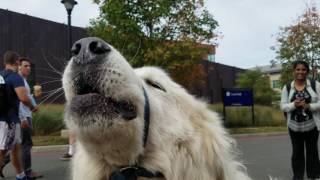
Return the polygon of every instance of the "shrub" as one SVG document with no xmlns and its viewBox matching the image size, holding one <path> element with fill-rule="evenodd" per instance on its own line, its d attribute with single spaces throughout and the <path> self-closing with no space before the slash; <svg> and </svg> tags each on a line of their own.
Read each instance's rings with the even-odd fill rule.
<svg viewBox="0 0 320 180">
<path fill-rule="evenodd" d="M 226 120 L 225 125 L 228 127 L 245 127 L 260 126 L 258 127 L 267 126 L 285 126 L 286 124 L 283 114 L 278 107 L 264 106 L 257 105 L 254 107 L 255 115 L 255 124 L 252 124 L 251 107 L 226 107 Z M 60 129 L 61 131 L 65 127 L 63 119 L 64 107 L 63 105 L 42 105 L 39 110 L 39 112 L 33 114 L 33 119 L 34 135 L 53 135 L 60 134 Z M 214 105 L 210 105 L 209 108 L 217 112 L 222 115 L 223 110 L 222 108 L 222 104 L 218 104 Z"/>
<path fill-rule="evenodd" d="M 286 125 L 286 121 L 280 109 L 270 106 L 266 106 L 256 105 L 255 107 L 254 105 L 254 110 L 255 124 L 253 124 L 252 119 L 251 111 L 251 107 L 226 107 L 226 115 L 225 120 L 226 118 L 225 125 L 228 127 L 240 127 L 261 126 L 284 126 Z M 216 111 L 222 115 L 223 111 L 223 107 L 221 103 L 216 105 L 211 105 L 209 108 Z"/>
<path fill-rule="evenodd" d="M 34 113 L 33 114 L 33 122 L 34 134 L 37 135 L 48 135 L 59 132 L 61 129 L 65 128 L 65 126 L 63 120 L 63 112 L 64 106 L 62 105 L 50 105 L 46 104 L 48 105 L 41 105 L 38 112 Z"/>
</svg>

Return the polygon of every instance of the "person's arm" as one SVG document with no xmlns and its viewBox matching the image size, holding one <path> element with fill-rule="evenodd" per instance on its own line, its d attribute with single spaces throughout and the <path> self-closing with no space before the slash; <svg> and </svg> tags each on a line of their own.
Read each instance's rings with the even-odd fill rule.
<svg viewBox="0 0 320 180">
<path fill-rule="evenodd" d="M 315 102 L 310 103 L 308 107 L 311 111 L 319 111 L 320 109 L 320 83 L 316 81 L 315 84 L 316 82 L 316 92 L 315 92 L 317 95 L 317 101 Z"/>
<path fill-rule="evenodd" d="M 295 103 L 296 102 L 290 102 L 289 97 L 289 95 L 287 91 L 286 85 L 285 85 L 282 90 L 281 96 L 280 109 L 285 112 L 289 112 L 293 111 L 296 108 Z"/>
<path fill-rule="evenodd" d="M 28 122 L 27 117 L 25 117 L 21 107 L 21 103 L 18 105 L 20 106 L 19 109 L 19 117 L 21 125 L 21 128 L 28 128 L 29 127 L 29 123 Z"/>
<path fill-rule="evenodd" d="M 26 88 L 23 86 L 19 86 L 21 87 L 17 87 L 16 86 L 15 91 L 17 95 L 19 100 L 25 105 L 30 108 L 31 112 L 35 107 L 32 104 L 32 103 L 29 97 L 28 97 Z"/>
</svg>

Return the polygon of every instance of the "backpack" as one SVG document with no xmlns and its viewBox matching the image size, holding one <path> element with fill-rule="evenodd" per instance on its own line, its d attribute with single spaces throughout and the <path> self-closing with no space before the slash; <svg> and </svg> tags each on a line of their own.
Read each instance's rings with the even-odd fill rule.
<svg viewBox="0 0 320 180">
<path fill-rule="evenodd" d="M 311 80 L 310 83 L 311 83 L 311 87 L 314 92 L 316 92 L 316 81 L 315 80 Z M 288 96 L 289 96 L 290 91 L 291 87 L 291 82 L 290 82 L 286 84 L 286 88 Z M 285 119 L 287 119 L 287 112 L 284 112 Z"/>
<path fill-rule="evenodd" d="M 6 90 L 6 85 L 5 78 L 11 73 L 6 73 L 3 71 L 1 72 L 0 73 L 0 117 L 3 117 L 7 115 L 8 107 L 7 103 Z"/>
</svg>

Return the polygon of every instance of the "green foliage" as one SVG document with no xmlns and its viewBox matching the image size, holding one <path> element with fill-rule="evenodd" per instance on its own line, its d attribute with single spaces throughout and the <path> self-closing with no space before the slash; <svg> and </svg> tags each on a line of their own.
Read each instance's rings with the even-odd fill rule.
<svg viewBox="0 0 320 180">
<path fill-rule="evenodd" d="M 225 125 L 228 127 L 251 127 L 256 126 L 254 127 L 276 126 L 284 126 L 286 125 L 286 121 L 284 117 L 283 113 L 279 108 L 268 106 L 264 106 L 256 105 L 258 106 L 254 106 L 254 110 L 255 124 L 253 124 L 251 113 L 251 107 L 226 107 L 226 121 Z M 211 105 L 210 108 L 211 109 L 221 114 L 223 113 L 222 106 L 221 104 L 217 104 L 215 105 Z"/>
<path fill-rule="evenodd" d="M 50 135 L 59 131 L 64 128 L 63 115 L 63 108 L 65 108 L 61 105 L 42 105 L 37 113 L 33 113 L 33 122 L 34 134 L 37 135 Z"/>
<path fill-rule="evenodd" d="M 255 104 L 267 105 L 271 105 L 272 101 L 276 98 L 276 93 L 271 89 L 270 84 L 269 76 L 265 75 L 258 70 L 250 70 L 243 73 L 237 74 L 236 83 L 237 87 L 242 88 L 248 88 L 253 89 L 254 101 Z"/>
<path fill-rule="evenodd" d="M 40 107 L 40 111 L 34 114 L 33 118 L 35 139 L 35 145 L 67 144 L 67 139 L 59 136 L 61 131 L 64 127 L 63 117 L 64 105 L 44 105 Z M 268 126 L 285 126 L 286 122 L 280 109 L 276 107 L 259 106 L 255 106 L 255 114 L 256 124 L 254 125 L 252 124 L 251 115 L 251 109 L 247 107 L 237 108 L 226 108 L 227 114 L 227 127 L 248 127 L 257 126 L 261 127 Z M 222 114 L 222 104 L 217 104 L 215 105 L 210 105 L 209 108 Z"/>
<path fill-rule="evenodd" d="M 285 27 L 281 27 L 279 33 L 277 37 L 277 44 L 271 48 L 277 53 L 276 61 L 274 59 L 273 63 L 277 62 L 283 64 L 283 68 L 281 80 L 282 84 L 285 84 L 291 80 L 292 80 L 292 69 L 291 65 L 293 61 L 299 60 L 303 60 L 309 63 L 311 67 L 311 69 L 315 69 L 312 74 L 312 78 L 317 78 L 317 69 L 319 68 L 320 62 L 320 16 L 318 11 L 314 4 L 310 7 L 307 7 L 303 14 L 298 17 L 297 21 L 292 25 Z"/>
<path fill-rule="evenodd" d="M 214 41 L 217 36 L 214 31 L 219 24 L 214 20 L 212 15 L 203 7 L 203 1 L 175 0 L 115 0 L 103 1 L 95 0 L 94 2 L 100 5 L 100 17 L 92 21 L 89 30 L 90 35 L 100 37 L 108 42 L 121 52 L 134 68 L 145 65 L 154 65 L 162 67 L 172 73 L 176 72 L 177 67 L 187 69 L 194 65 L 199 63 L 209 51 L 209 47 L 198 45 L 204 42 L 208 43 Z M 183 79 L 175 79 L 179 82 L 186 86 L 183 82 L 194 82 Z M 191 73 L 196 74 L 197 70 Z"/>
</svg>

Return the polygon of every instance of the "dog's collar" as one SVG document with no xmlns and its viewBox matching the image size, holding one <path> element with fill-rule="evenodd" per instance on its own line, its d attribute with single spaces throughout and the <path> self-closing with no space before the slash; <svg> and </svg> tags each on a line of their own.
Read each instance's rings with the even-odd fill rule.
<svg viewBox="0 0 320 180">
<path fill-rule="evenodd" d="M 136 166 L 128 166 L 130 167 L 125 167 L 113 172 L 110 177 L 110 180 L 137 180 L 138 177 L 154 178 L 159 177 L 164 177 L 162 173 L 158 172 L 152 172 L 142 167 Z"/>
<path fill-rule="evenodd" d="M 144 88 L 143 87 L 143 92 L 145 101 L 144 108 L 144 131 L 143 142 L 144 147 L 146 146 L 148 135 L 149 130 L 150 118 L 150 108 L 149 99 L 147 94 Z"/>
<path fill-rule="evenodd" d="M 152 172 L 142 167 L 136 166 L 127 166 L 114 171 L 110 176 L 110 180 L 137 180 L 138 177 L 145 177 L 149 178 L 160 177 L 164 177 L 162 173 L 157 171 L 158 172 Z M 143 142 L 144 147 L 146 146 L 149 129 L 150 121 L 150 108 L 149 99 L 145 89 L 143 87 L 143 92 L 145 101 L 144 108 L 144 131 Z"/>
</svg>

